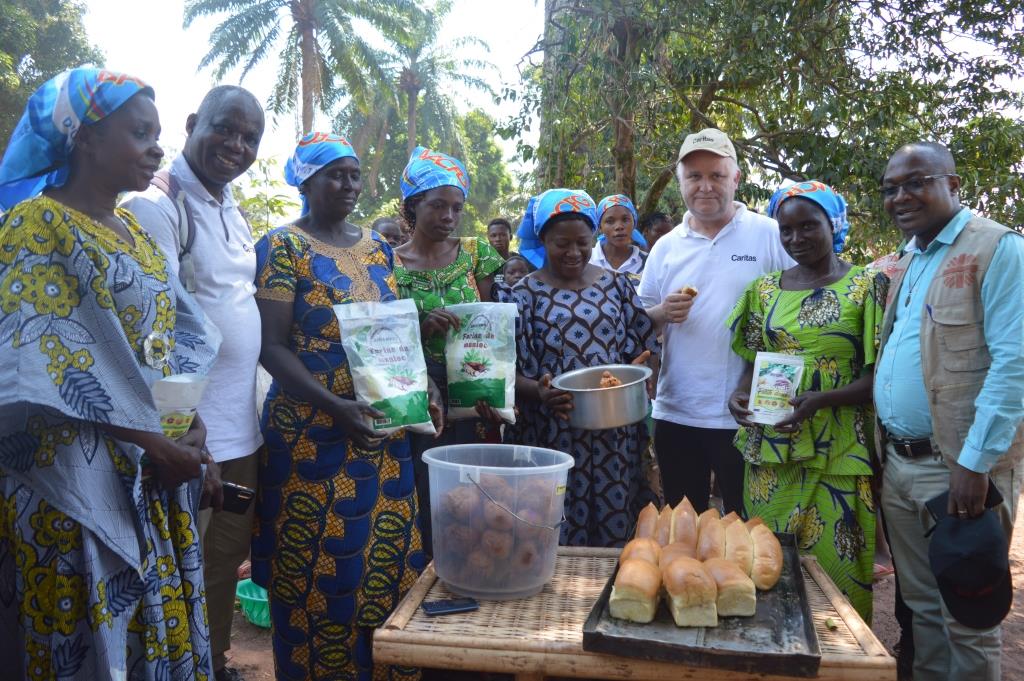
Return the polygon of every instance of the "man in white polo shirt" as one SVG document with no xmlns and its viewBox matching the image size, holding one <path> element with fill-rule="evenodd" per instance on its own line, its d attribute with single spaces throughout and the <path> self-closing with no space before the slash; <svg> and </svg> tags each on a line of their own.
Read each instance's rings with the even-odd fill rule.
<svg viewBox="0 0 1024 681">
<path fill-rule="evenodd" d="M 263 108 L 252 94 L 237 86 L 219 86 L 210 91 L 186 122 L 187 140 L 183 151 L 147 191 L 131 196 L 125 203 L 164 252 L 171 276 L 179 276 L 224 337 L 199 409 L 208 431 L 207 446 L 219 466 L 222 480 L 255 489 L 257 481 L 257 450 L 262 444 L 257 415 L 256 369 L 261 347 L 260 315 L 254 299 L 256 259 L 251 232 L 232 195 L 230 184 L 254 163 L 264 128 Z M 238 567 L 248 557 L 254 504 L 243 514 L 220 511 L 201 513 L 207 608 L 216 681 L 235 681 L 241 677 L 235 669 L 226 667 L 226 653 L 229 648 Z"/>
<path fill-rule="evenodd" d="M 676 505 L 685 494 L 699 513 L 709 504 L 710 474 L 714 469 L 726 511 L 742 511 L 743 460 L 731 442 L 738 428 L 727 407 L 728 398 L 743 371 L 744 361 L 732 351 L 726 319 L 747 285 L 761 274 L 794 265 L 781 246 L 776 221 L 753 212 L 733 199 L 741 176 L 734 147 L 723 131 L 708 129 L 687 136 L 678 155 L 677 175 L 687 211 L 681 224 L 656 242 L 649 255 L 638 291 L 654 321 L 663 325 L 663 354 L 653 415 L 655 422 L 655 450 L 667 502 Z M 689 286 L 699 291 L 694 297 L 680 291 Z"/>
</svg>

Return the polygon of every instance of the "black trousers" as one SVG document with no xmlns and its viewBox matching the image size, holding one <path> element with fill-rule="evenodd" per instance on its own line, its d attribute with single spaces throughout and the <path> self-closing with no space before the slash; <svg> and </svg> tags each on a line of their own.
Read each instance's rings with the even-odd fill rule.
<svg viewBox="0 0 1024 681">
<path fill-rule="evenodd" d="M 743 516 L 744 462 L 739 452 L 732 444 L 737 429 L 710 429 L 682 425 L 662 420 L 655 420 L 655 452 L 662 479 L 662 486 L 666 502 L 674 506 L 686 495 L 698 513 L 707 509 L 709 504 L 711 471 L 713 470 L 722 495 L 726 514 L 733 510 Z"/>
</svg>

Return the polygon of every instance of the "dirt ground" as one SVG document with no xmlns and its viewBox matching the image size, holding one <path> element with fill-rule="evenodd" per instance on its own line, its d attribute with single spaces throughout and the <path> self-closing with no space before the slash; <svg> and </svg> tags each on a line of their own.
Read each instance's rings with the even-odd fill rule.
<svg viewBox="0 0 1024 681">
<path fill-rule="evenodd" d="M 1011 566 L 1015 587 L 1014 608 L 1003 623 L 1003 678 L 1007 681 L 1024 679 L 1024 587 L 1024 532 L 1017 531 L 1011 547 Z M 272 681 L 274 677 L 269 631 L 255 626 L 247 622 L 240 612 L 235 612 L 233 642 L 229 665 L 237 668 L 248 681 Z M 899 630 L 893 615 L 894 590 L 893 581 L 890 577 L 875 584 L 873 630 L 890 651 L 899 638 Z M 1024 511 L 1019 503 L 1016 527 L 1024 528 Z"/>
</svg>

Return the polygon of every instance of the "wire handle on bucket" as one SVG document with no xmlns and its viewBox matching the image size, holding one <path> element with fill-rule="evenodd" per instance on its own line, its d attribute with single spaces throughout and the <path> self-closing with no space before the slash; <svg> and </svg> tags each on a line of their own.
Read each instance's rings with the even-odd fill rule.
<svg viewBox="0 0 1024 681">
<path fill-rule="evenodd" d="M 560 527 L 567 519 L 563 511 L 562 518 L 553 526 L 534 523 L 521 517 L 517 514 L 503 505 L 491 496 L 478 482 L 472 475 L 467 475 L 467 477 L 488 500 L 520 522 L 539 529 L 543 529 L 551 531 L 558 531 Z"/>
</svg>

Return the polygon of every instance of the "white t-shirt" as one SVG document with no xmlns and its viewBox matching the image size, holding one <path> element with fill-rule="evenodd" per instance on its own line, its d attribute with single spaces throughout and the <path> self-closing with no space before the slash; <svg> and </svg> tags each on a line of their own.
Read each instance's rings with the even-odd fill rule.
<svg viewBox="0 0 1024 681">
<path fill-rule="evenodd" d="M 647 259 L 638 292 L 646 308 L 659 304 L 670 294 L 690 284 L 699 290 L 686 321 L 680 324 L 667 324 L 664 333 L 663 354 L 653 418 L 701 428 L 734 429 L 738 427 L 728 410 L 727 403 L 744 369 L 744 361 L 731 350 L 731 336 L 726 320 L 748 284 L 762 274 L 790 267 L 795 264 L 782 247 L 776 221 L 748 210 L 743 204 L 735 203 L 737 210 L 733 219 L 712 239 L 689 229 L 690 213 L 685 214 L 682 223 L 656 242 Z"/>
<path fill-rule="evenodd" d="M 614 268 L 606 257 L 603 248 L 603 242 L 598 241 L 594 246 L 590 260 L 590 263 L 614 272 L 638 274 L 641 273 L 644 267 L 645 259 L 640 249 L 636 245 L 631 246 L 631 254 L 618 269 Z"/>
<path fill-rule="evenodd" d="M 229 187 L 225 187 L 222 203 L 218 203 L 196 177 L 183 156 L 179 155 L 171 164 L 170 171 L 178 180 L 194 217 L 196 232 L 191 251 L 196 273 L 195 299 L 224 336 L 217 358 L 209 374 L 210 380 L 198 409 L 208 430 L 207 446 L 216 461 L 221 462 L 252 454 L 262 443 L 257 414 L 256 370 L 261 347 L 260 315 L 255 300 L 256 257 L 250 228 L 240 213 Z M 144 192 L 131 194 L 123 203 L 164 252 L 170 276 L 178 276 L 179 231 L 177 210 L 168 195 L 152 185 Z"/>
</svg>

